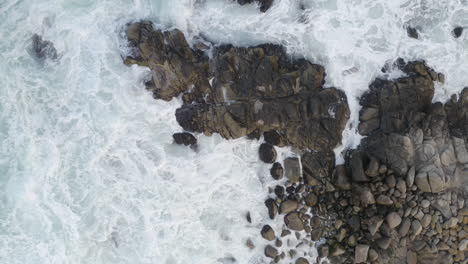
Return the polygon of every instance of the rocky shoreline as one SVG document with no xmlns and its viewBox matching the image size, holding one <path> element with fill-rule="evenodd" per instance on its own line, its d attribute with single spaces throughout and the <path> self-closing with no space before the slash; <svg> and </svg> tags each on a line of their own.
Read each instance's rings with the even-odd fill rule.
<svg viewBox="0 0 468 264">
<path fill-rule="evenodd" d="M 265 256 L 275 263 L 309 264 L 327 257 L 332 263 L 468 263 L 468 209 L 466 203 L 468 172 L 468 88 L 445 104 L 432 103 L 435 87 L 433 82 L 444 82 L 444 76 L 437 73 L 422 62 L 406 62 L 399 60 L 381 70 L 388 71 L 398 67 L 406 76 L 394 80 L 376 79 L 359 101 L 361 105 L 359 132 L 366 137 L 358 148 L 347 152 L 345 164 L 336 166 L 333 149 L 341 143 L 341 136 L 350 114 L 345 93 L 335 88 L 324 88 L 325 68 L 302 59 L 291 59 L 280 45 L 267 44 L 245 48 L 228 45 L 214 47 L 202 40 L 196 41 L 190 46 L 183 33 L 177 30 L 164 31 L 154 28 L 150 22 L 144 21 L 128 25 L 127 36 L 132 52 L 123 62 L 149 67 L 153 76 L 146 85 L 156 99 L 169 100 L 175 97 L 182 97 L 183 104 L 175 113 L 178 122 L 186 132 L 174 134 L 175 143 L 196 147 L 196 139 L 189 132 L 209 134 L 218 133 L 226 139 L 245 137 L 265 140 L 259 150 L 260 160 L 272 164 L 270 173 L 274 180 L 286 179 L 285 184 L 277 184 L 265 202 L 270 218 L 284 220 L 284 228 L 279 234 L 266 224 L 258 233 L 270 243 L 264 250 Z M 312 260 L 310 256 L 300 255 L 292 248 L 282 252 L 282 243 L 291 244 L 289 237 L 294 237 L 297 245 L 318 245 L 319 260 Z M 301 156 L 279 160 L 274 147 L 293 146 Z M 248 240 L 247 247 L 255 246 Z"/>
</svg>

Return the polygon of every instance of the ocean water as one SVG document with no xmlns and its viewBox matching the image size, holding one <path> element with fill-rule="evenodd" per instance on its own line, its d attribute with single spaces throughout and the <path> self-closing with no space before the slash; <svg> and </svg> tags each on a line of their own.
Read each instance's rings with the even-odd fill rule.
<svg viewBox="0 0 468 264">
<path fill-rule="evenodd" d="M 268 220 L 263 202 L 268 195 L 268 187 L 275 186 L 268 174 L 269 167 L 260 163 L 257 156 L 259 142 L 242 139 L 227 141 L 218 136 L 208 137 L 197 135 L 200 144 L 198 152 L 172 144 L 172 133 L 180 131 L 173 113 L 180 104 L 178 100 L 167 102 L 153 100 L 142 84 L 149 71 L 140 67 L 123 65 L 121 57 L 126 51 L 122 30 L 126 22 L 149 18 L 163 28 L 180 28 L 190 38 L 199 34 L 216 43 L 230 43 L 245 46 L 268 42 L 284 44 L 291 56 L 307 58 L 326 67 L 327 85 L 339 87 L 347 93 L 352 115 L 343 143 L 335 152 L 358 145 L 360 138 L 355 131 L 359 108 L 357 100 L 386 61 L 401 57 L 408 59 L 425 59 L 433 68 L 445 74 L 446 82 L 437 86 L 437 100 L 445 100 L 468 84 L 468 32 L 456 40 L 450 33 L 454 26 L 468 26 L 468 0 L 397 0 L 393 1 L 357 0 L 277 0 L 267 14 L 260 13 L 254 5 L 239 6 L 226 0 L 99 0 L 0 0 L 0 165 L 0 264 L 65 263 L 154 263 L 159 264 L 194 263 L 269 263 L 262 259 L 264 242 L 259 235 L 262 223 L 269 223 L 279 231 L 283 222 Z M 35 32 L 54 43 L 59 55 L 57 60 L 40 61 L 30 56 L 31 38 Z M 403 28 L 407 23 L 420 28 L 420 40 L 409 39 Z M 249 237 L 257 247 L 252 251 L 244 245 Z M 299 250 L 314 255 L 316 249 L 306 247 Z M 289 149 L 280 149 L 281 156 L 293 155 Z M 250 210 L 253 224 L 246 223 L 245 216 Z"/>
</svg>

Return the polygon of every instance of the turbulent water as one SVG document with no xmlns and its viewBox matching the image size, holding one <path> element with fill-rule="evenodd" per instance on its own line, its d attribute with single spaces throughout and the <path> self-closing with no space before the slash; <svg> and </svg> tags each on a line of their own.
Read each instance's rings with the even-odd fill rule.
<svg viewBox="0 0 468 264">
<path fill-rule="evenodd" d="M 226 141 L 217 136 L 209 137 L 199 135 L 199 153 L 172 144 L 172 133 L 180 130 L 173 113 L 180 101 L 165 102 L 153 100 L 142 84 L 148 73 L 144 68 L 124 66 L 120 57 L 126 52 L 122 29 L 127 22 L 145 18 L 155 21 L 163 28 L 177 27 L 191 37 L 199 34 L 216 43 L 243 45 L 271 42 L 284 44 L 292 56 L 303 56 L 326 67 L 327 85 L 339 87 L 346 92 L 353 112 L 342 148 L 356 145 L 360 141 L 355 131 L 358 107 L 356 98 L 364 91 L 386 61 L 401 57 L 408 59 L 425 59 L 432 68 L 446 75 L 446 83 L 437 87 L 437 100 L 444 100 L 468 83 L 468 33 L 456 39 L 450 34 L 453 26 L 468 26 L 468 0 L 397 0 L 393 1 L 357 0 L 277 0 L 267 13 L 261 14 L 253 5 L 239 6 L 226 0 L 208 0 L 204 1 L 176 0 L 40 0 L 0 0 L 0 263 L 175 263 L 233 263 L 262 263 L 263 243 L 259 235 L 261 224 L 268 222 L 263 202 L 271 185 L 267 166 L 260 164 L 257 157 L 258 142 L 243 139 Z M 59 55 L 57 60 L 40 61 L 31 56 L 31 37 L 35 32 L 54 43 Z M 420 40 L 408 39 L 404 27 L 409 24 L 420 29 Z M 244 244 L 250 236 L 257 247 L 251 251 Z M 253 223 L 249 225 L 245 219 L 247 211 L 251 212 Z M 278 228 L 281 223 L 271 223 Z"/>
</svg>

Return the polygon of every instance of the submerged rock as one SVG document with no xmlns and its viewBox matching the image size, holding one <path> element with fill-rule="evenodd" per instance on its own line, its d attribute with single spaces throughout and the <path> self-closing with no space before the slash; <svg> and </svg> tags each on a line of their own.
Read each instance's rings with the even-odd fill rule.
<svg viewBox="0 0 468 264">
<path fill-rule="evenodd" d="M 452 32 L 452 33 L 455 38 L 459 38 L 462 34 L 463 32 L 463 27 L 457 26 L 459 27 L 455 27 Z"/>
<path fill-rule="evenodd" d="M 49 59 L 53 60 L 57 59 L 57 52 L 52 42 L 45 40 L 41 39 L 43 38 L 37 34 L 34 34 L 32 38 L 32 52 L 35 57 L 39 59 Z"/>
<path fill-rule="evenodd" d="M 259 4 L 261 12 L 265 12 L 270 8 L 273 3 L 273 0 L 237 0 L 238 3 L 242 5 L 249 4 L 255 2 Z"/>
</svg>

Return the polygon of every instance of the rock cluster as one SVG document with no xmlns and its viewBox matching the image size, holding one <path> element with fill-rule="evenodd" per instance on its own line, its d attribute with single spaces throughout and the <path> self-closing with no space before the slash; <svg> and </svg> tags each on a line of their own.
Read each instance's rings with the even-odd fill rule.
<svg viewBox="0 0 468 264">
<path fill-rule="evenodd" d="M 444 105 L 440 103 L 431 103 L 434 92 L 434 82 L 444 78 L 421 62 L 409 62 L 399 61 L 397 66 L 408 75 L 395 80 L 378 79 L 371 84 L 370 89 L 361 99 L 362 110 L 360 114 L 362 134 L 367 135 L 359 148 L 348 152 L 345 164 L 334 166 L 333 157 L 306 151 L 301 158 L 301 167 L 297 158 L 289 158 L 283 161 L 287 183 L 276 186 L 266 204 L 271 217 L 284 218 L 284 229 L 276 239 L 291 244 L 290 236 L 298 238 L 296 247 L 325 238 L 327 242 L 318 247 L 319 258 L 327 257 L 333 263 L 465 263 L 468 258 L 468 222 L 466 201 L 468 174 L 467 146 L 468 138 L 468 88 L 464 89 L 458 98 L 454 97 Z M 285 252 L 280 252 L 278 247 L 278 254 L 273 257 L 276 262 L 293 255 L 295 250 L 290 248 Z M 369 130 L 363 130 L 367 122 L 376 123 Z"/>
<path fill-rule="evenodd" d="M 444 82 L 444 76 L 427 67 L 424 62 L 406 62 L 399 60 L 393 65 L 385 66 L 384 72 L 396 66 L 407 75 L 392 81 L 380 78 L 371 83 L 369 92 L 362 96 L 359 131 L 366 136 L 359 148 L 348 152 L 345 165 L 336 165 L 333 150 L 341 141 L 341 135 L 350 114 L 344 93 L 334 88 L 323 88 L 325 72 L 322 66 L 313 64 L 303 59 L 290 59 L 281 46 L 268 44 L 245 48 L 228 45 L 213 47 L 201 40 L 190 45 L 179 30 L 163 31 L 154 28 L 150 22 L 138 22 L 128 26 L 127 36 L 133 51 L 124 61 L 128 64 L 138 64 L 151 68 L 151 79 L 146 83 L 156 99 L 170 100 L 179 96 L 184 103 L 176 112 L 176 119 L 184 130 L 208 134 L 218 133 L 226 139 L 244 137 L 265 139 L 259 150 L 259 159 L 271 165 L 270 173 L 273 180 L 281 180 L 271 191 L 265 205 L 270 218 L 285 221 L 282 230 L 275 230 L 266 224 L 258 233 L 269 243 L 264 249 L 265 257 L 276 263 L 282 262 L 303 264 L 315 261 L 297 249 L 314 246 L 317 241 L 325 239 L 318 247 L 319 258 L 327 258 L 334 263 L 436 263 L 441 260 L 445 263 L 465 261 L 468 243 L 468 211 L 465 201 L 468 185 L 468 88 L 445 104 L 432 103 L 435 81 Z M 280 160 L 275 148 L 293 145 L 301 155 Z M 174 134 L 174 141 L 189 145 L 197 141 L 190 133 Z M 246 244 L 250 249 L 255 247 L 251 239 Z"/>
</svg>

